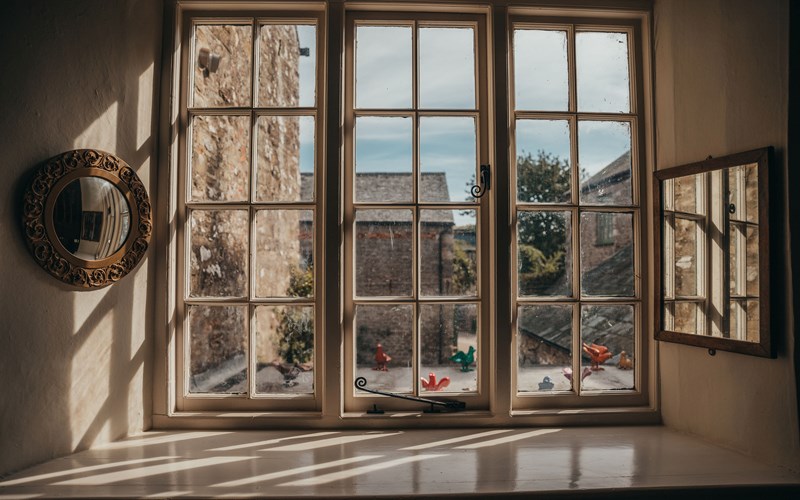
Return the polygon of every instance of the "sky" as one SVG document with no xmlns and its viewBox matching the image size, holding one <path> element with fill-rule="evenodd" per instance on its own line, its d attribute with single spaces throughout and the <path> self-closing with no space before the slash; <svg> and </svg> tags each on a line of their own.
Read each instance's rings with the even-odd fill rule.
<svg viewBox="0 0 800 500">
<path fill-rule="evenodd" d="M 371 109 L 409 110 L 412 106 L 412 26 L 365 26 L 356 27 L 356 108 L 366 112 Z M 474 32 L 472 28 L 419 27 L 418 39 L 419 53 L 418 72 L 420 109 L 475 110 Z M 517 110 L 564 112 L 568 111 L 567 34 L 562 30 L 516 29 L 514 33 L 514 99 Z M 630 111 L 627 34 L 623 33 L 577 32 L 576 38 L 577 111 L 617 113 Z M 566 120 L 541 120 L 523 119 L 516 123 L 517 154 L 536 153 L 540 148 L 562 158 L 569 158 L 570 132 L 578 135 L 578 163 L 590 177 L 630 148 L 630 125 L 622 121 L 579 121 L 576 131 L 570 131 Z M 475 118 L 466 116 L 450 117 L 420 117 L 419 128 L 420 168 L 422 172 L 446 172 L 451 200 L 465 201 L 467 183 L 472 179 L 477 165 Z M 412 172 L 412 119 L 408 117 L 362 116 L 356 120 L 355 168 L 357 172 Z M 298 26 L 301 47 L 311 47 L 311 57 L 300 57 L 301 102 L 313 101 L 316 53 L 314 26 Z M 313 122 L 301 126 L 301 171 L 313 171 Z"/>
</svg>

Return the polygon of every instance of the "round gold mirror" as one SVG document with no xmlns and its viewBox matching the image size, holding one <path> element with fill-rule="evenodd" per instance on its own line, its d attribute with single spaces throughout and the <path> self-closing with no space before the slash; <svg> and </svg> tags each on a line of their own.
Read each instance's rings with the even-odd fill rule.
<svg viewBox="0 0 800 500">
<path fill-rule="evenodd" d="M 134 171 L 125 162 L 111 154 L 95 150 L 73 150 L 50 159 L 35 175 L 25 194 L 23 216 L 23 224 L 27 244 L 36 261 L 49 273 L 65 283 L 82 288 L 100 288 L 116 282 L 135 268 L 143 257 L 148 246 L 152 230 L 150 204 L 146 189 Z"/>
</svg>

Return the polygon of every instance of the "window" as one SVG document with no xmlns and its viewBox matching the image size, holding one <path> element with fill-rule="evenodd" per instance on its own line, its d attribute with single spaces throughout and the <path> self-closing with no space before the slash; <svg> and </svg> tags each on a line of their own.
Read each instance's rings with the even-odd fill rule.
<svg viewBox="0 0 800 500">
<path fill-rule="evenodd" d="M 665 328 L 672 331 L 758 342 L 759 290 L 758 260 L 759 250 L 758 163 L 753 163 L 716 171 L 706 172 L 666 180 L 664 186 L 664 244 L 666 266 L 664 276 L 664 312 Z"/>
<path fill-rule="evenodd" d="M 516 406 L 524 408 L 551 404 L 546 399 L 562 395 L 561 401 L 589 394 L 636 393 L 636 364 L 641 355 L 637 340 L 641 328 L 640 253 L 639 167 L 635 149 L 638 127 L 636 79 L 632 70 L 635 46 L 632 29 L 623 26 L 540 24 L 524 17 L 512 20 L 513 65 L 514 175 L 514 212 L 516 343 Z"/>
<path fill-rule="evenodd" d="M 166 415 L 254 414 L 272 417 L 312 416 L 328 425 L 351 425 L 339 417 L 365 417 L 374 404 L 389 412 L 423 410 L 418 403 L 377 396 L 354 386 L 360 376 L 370 388 L 411 396 L 462 400 L 473 413 L 443 418 L 489 418 L 496 424 L 566 407 L 630 407 L 649 411 L 646 278 L 649 227 L 642 213 L 649 136 L 645 46 L 646 13 L 572 11 L 507 7 L 431 8 L 403 3 L 373 11 L 366 4 L 318 3 L 289 12 L 268 3 L 211 12 L 199 1 L 178 4 L 179 34 L 173 182 L 174 323 L 165 343 L 171 355 Z M 732 295 L 730 307 L 746 307 L 749 295 Z M 747 222 L 731 220 L 732 227 L 747 232 Z"/>
</svg>

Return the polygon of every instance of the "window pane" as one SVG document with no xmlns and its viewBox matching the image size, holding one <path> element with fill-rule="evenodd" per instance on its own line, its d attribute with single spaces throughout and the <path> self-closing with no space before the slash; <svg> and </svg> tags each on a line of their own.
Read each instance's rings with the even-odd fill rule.
<svg viewBox="0 0 800 500">
<path fill-rule="evenodd" d="M 195 52 L 192 64 L 194 68 L 194 82 L 193 107 L 218 107 L 249 106 L 251 102 L 252 58 L 252 27 L 248 25 L 197 25 L 195 29 Z"/>
<path fill-rule="evenodd" d="M 537 306 L 522 306 L 518 307 L 517 334 L 518 364 L 517 379 L 517 392 L 528 392 L 567 391 L 572 390 L 572 305 Z"/>
<path fill-rule="evenodd" d="M 413 221 L 411 210 L 357 210 L 355 218 L 355 291 L 357 296 L 411 296 L 413 291 L 412 282 Z"/>
<path fill-rule="evenodd" d="M 356 377 L 365 377 L 369 388 L 408 393 L 412 391 L 413 383 L 412 377 L 413 347 L 412 337 L 413 319 L 413 305 L 355 305 L 355 315 Z"/>
<path fill-rule="evenodd" d="M 700 194 L 704 191 L 704 183 L 705 175 L 697 175 L 678 177 L 673 180 L 674 192 L 674 202 L 675 210 L 688 213 L 701 214 L 705 212 Z"/>
<path fill-rule="evenodd" d="M 581 183 L 580 203 L 603 204 L 630 204 L 632 200 L 631 191 L 631 130 L 629 122 L 585 121 L 578 121 L 579 163 Z"/>
<path fill-rule="evenodd" d="M 431 109 L 475 109 L 475 77 L 474 32 L 472 28 L 437 28 L 419 28 L 419 107 Z"/>
<path fill-rule="evenodd" d="M 577 32 L 576 37 L 576 65 L 578 112 L 630 112 L 629 68 L 628 61 L 628 38 L 626 33 Z"/>
<path fill-rule="evenodd" d="M 746 229 L 746 287 L 747 295 L 753 297 L 759 295 L 759 235 L 757 226 L 748 225 Z"/>
<path fill-rule="evenodd" d="M 248 273 L 248 237 L 249 231 L 248 212 L 244 210 L 192 210 L 190 216 L 191 252 L 191 273 L 189 294 L 193 297 L 239 297 L 247 295 Z"/>
<path fill-rule="evenodd" d="M 563 31 L 516 29 L 514 33 L 514 63 L 515 109 L 523 110 L 568 111 L 569 95 L 567 60 L 567 33 Z"/>
<path fill-rule="evenodd" d="M 250 170 L 250 116 L 195 116 L 192 121 L 191 201 L 246 201 L 248 197 Z"/>
<path fill-rule="evenodd" d="M 268 24 L 260 26 L 259 48 L 258 105 L 264 107 L 311 107 L 315 106 L 316 76 L 316 27 L 312 25 L 287 25 Z"/>
<path fill-rule="evenodd" d="M 601 390 L 634 389 L 634 307 L 629 305 L 599 306 L 582 305 L 581 310 L 581 337 L 583 350 L 581 358 L 582 376 L 587 373 L 581 384 L 583 391 Z"/>
<path fill-rule="evenodd" d="M 420 354 L 421 362 L 419 371 L 421 379 L 420 392 L 444 391 L 449 392 L 477 392 L 477 387 L 478 309 L 476 304 L 424 304 L 420 306 L 420 329 L 421 349 Z"/>
<path fill-rule="evenodd" d="M 697 334 L 702 333 L 702 329 L 699 329 L 698 304 L 693 302 L 676 302 L 674 305 L 674 331 L 682 333 Z"/>
<path fill-rule="evenodd" d="M 744 295 L 739 270 L 740 268 L 738 252 L 743 236 L 740 224 L 729 224 L 729 268 L 730 286 L 729 290 L 731 295 Z"/>
<path fill-rule="evenodd" d="M 256 306 L 255 311 L 256 366 L 256 393 L 280 394 L 313 393 L 314 341 L 314 306 Z"/>
<path fill-rule="evenodd" d="M 421 117 L 419 121 L 420 175 L 420 201 L 435 202 L 462 201 L 475 201 L 470 192 L 471 186 L 475 185 L 476 160 L 476 132 L 475 119 L 471 117 Z"/>
<path fill-rule="evenodd" d="M 407 26 L 357 26 L 356 31 L 356 108 L 403 108 L 408 109 L 412 107 L 412 28 Z"/>
<path fill-rule="evenodd" d="M 255 227 L 256 233 L 255 266 L 254 270 L 256 277 L 255 289 L 257 297 L 312 297 L 314 293 L 313 252 L 314 218 L 312 210 L 260 210 L 256 212 Z"/>
<path fill-rule="evenodd" d="M 746 304 L 746 340 L 750 342 L 759 342 L 760 335 L 759 308 L 759 300 L 748 300 Z"/>
<path fill-rule="evenodd" d="M 355 167 L 356 173 L 355 202 L 412 202 L 412 150 L 412 119 L 405 117 L 357 117 L 356 122 Z"/>
<path fill-rule="evenodd" d="M 748 222 L 757 223 L 759 222 L 758 186 L 758 175 L 757 164 L 744 166 L 745 180 L 745 191 L 746 219 Z"/>
<path fill-rule="evenodd" d="M 420 287 L 422 295 L 431 296 L 465 295 L 474 296 L 477 291 L 476 210 L 420 210 L 420 274 Z"/>
<path fill-rule="evenodd" d="M 520 296 L 572 296 L 572 264 L 571 213 L 566 211 L 551 212 L 547 211 L 524 211 L 518 213 L 517 219 L 517 266 Z"/>
<path fill-rule="evenodd" d="M 517 200 L 521 202 L 546 203 L 567 203 L 571 200 L 570 151 L 570 137 L 569 122 L 565 120 L 516 120 L 516 154 Z"/>
<path fill-rule="evenodd" d="M 194 305 L 187 307 L 189 338 L 189 393 L 215 393 L 244 394 L 248 392 L 247 373 L 247 306 L 206 306 Z"/>
<path fill-rule="evenodd" d="M 613 213 L 601 214 L 597 212 L 582 212 L 580 229 L 581 235 L 580 251 L 581 257 L 581 290 L 583 295 L 608 296 L 634 296 L 633 227 L 633 216 L 627 213 Z M 604 220 L 611 226 L 609 243 L 603 242 L 599 245 L 596 238 L 598 220 Z"/>
<path fill-rule="evenodd" d="M 698 221 L 675 217 L 675 245 L 674 249 L 675 283 L 675 295 L 684 297 L 701 295 L 698 286 L 698 269 L 700 250 L 698 243 Z"/>
<path fill-rule="evenodd" d="M 314 116 L 262 116 L 257 119 L 257 133 L 255 141 L 257 145 L 256 186 L 255 200 L 262 202 L 281 202 L 314 201 Z"/>
</svg>

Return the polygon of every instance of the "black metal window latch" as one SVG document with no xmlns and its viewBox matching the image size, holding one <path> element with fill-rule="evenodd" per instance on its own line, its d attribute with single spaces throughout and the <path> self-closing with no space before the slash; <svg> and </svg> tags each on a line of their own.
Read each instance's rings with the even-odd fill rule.
<svg viewBox="0 0 800 500">
<path fill-rule="evenodd" d="M 426 413 L 434 413 L 438 412 L 435 406 L 443 407 L 447 410 L 456 411 L 461 411 L 466 409 L 466 403 L 454 400 L 433 400 L 414 396 L 399 394 L 365 387 L 368 381 L 363 377 L 357 377 L 354 382 L 356 388 L 370 393 L 387 396 L 400 399 L 408 400 L 429 405 L 428 409 L 422 411 Z M 372 409 L 366 412 L 370 414 L 381 414 L 385 412 L 379 409 L 375 403 Z"/>
<path fill-rule="evenodd" d="M 474 198 L 481 198 L 491 187 L 491 174 L 490 165 L 486 164 L 480 165 L 479 176 L 480 174 L 479 184 L 471 186 L 471 193 Z"/>
</svg>

